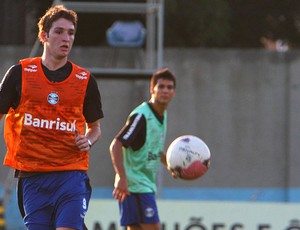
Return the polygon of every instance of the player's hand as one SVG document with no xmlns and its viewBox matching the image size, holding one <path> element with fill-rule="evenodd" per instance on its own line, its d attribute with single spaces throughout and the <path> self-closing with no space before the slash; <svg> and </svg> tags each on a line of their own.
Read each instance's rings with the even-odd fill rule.
<svg viewBox="0 0 300 230">
<path fill-rule="evenodd" d="M 127 182 L 128 181 L 124 178 L 120 178 L 117 174 L 116 176 L 115 181 L 114 187 L 115 186 L 114 190 L 112 194 L 114 198 L 120 202 L 123 202 L 125 199 L 127 195 L 129 195 L 128 187 Z"/>
<path fill-rule="evenodd" d="M 78 130 L 76 128 L 75 133 L 75 143 L 79 150 L 82 151 L 88 151 L 90 148 L 90 146 L 88 142 L 88 138 L 84 135 L 79 134 Z"/>
<path fill-rule="evenodd" d="M 181 177 L 181 168 L 179 167 L 177 167 L 173 169 L 173 168 L 168 167 L 168 169 L 173 177 L 174 178 L 176 179 Z"/>
</svg>

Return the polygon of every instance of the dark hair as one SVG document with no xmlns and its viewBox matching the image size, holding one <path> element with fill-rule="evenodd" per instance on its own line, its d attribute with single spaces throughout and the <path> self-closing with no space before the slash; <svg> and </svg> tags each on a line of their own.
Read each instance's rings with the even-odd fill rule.
<svg viewBox="0 0 300 230">
<path fill-rule="evenodd" d="M 75 29 L 76 31 L 77 25 L 77 19 L 78 21 L 77 13 L 72 10 L 67 9 L 67 8 L 62 5 L 56 5 L 56 6 L 49 8 L 46 12 L 40 19 L 38 23 L 39 33 L 39 40 L 43 42 L 40 35 L 42 30 L 43 31 L 47 33 L 48 33 L 54 21 L 55 21 L 61 18 L 64 18 L 70 21 L 74 24 Z"/>
<path fill-rule="evenodd" d="M 176 79 L 174 74 L 170 72 L 168 68 L 163 68 L 165 69 L 159 70 L 152 75 L 150 83 L 150 87 L 153 88 L 154 88 L 157 83 L 159 79 L 167 79 L 173 81 L 174 85 L 174 88 L 176 88 Z"/>
</svg>

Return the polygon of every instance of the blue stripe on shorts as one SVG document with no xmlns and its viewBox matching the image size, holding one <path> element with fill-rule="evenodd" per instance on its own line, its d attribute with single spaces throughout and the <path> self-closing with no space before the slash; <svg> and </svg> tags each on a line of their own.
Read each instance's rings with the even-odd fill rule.
<svg viewBox="0 0 300 230">
<path fill-rule="evenodd" d="M 126 198 L 123 202 L 119 202 L 120 218 L 120 222 L 121 226 L 126 226 L 144 224 L 153 224 L 158 223 L 160 222 L 154 193 L 145 193 L 141 194 L 137 193 L 131 193 L 130 195 L 126 196 Z"/>
</svg>

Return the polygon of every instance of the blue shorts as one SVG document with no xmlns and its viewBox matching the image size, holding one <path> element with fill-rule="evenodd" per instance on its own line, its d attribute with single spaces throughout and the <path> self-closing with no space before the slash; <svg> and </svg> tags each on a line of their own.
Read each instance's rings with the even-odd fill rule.
<svg viewBox="0 0 300 230">
<path fill-rule="evenodd" d="M 29 230 L 52 230 L 58 227 L 66 227 L 81 230 L 85 229 L 84 224 L 84 218 L 87 211 L 91 193 L 91 188 L 89 183 L 89 179 L 86 173 L 79 171 L 67 171 L 65 172 L 59 172 L 43 173 L 35 176 L 22 178 L 19 179 L 18 193 L 19 193 L 19 206 L 22 208 L 21 202 L 23 204 L 24 212 L 24 223 Z"/>
<path fill-rule="evenodd" d="M 153 224 L 158 223 L 160 222 L 154 193 L 146 193 L 142 194 L 134 193 L 129 194 L 131 195 L 126 196 L 126 198 L 123 202 L 119 202 L 120 216 L 120 222 L 121 226 L 126 226 L 144 224 Z"/>
</svg>

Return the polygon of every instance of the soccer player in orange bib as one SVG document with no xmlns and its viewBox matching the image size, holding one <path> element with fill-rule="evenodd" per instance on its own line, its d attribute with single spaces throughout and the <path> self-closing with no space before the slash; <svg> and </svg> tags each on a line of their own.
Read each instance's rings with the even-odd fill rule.
<svg viewBox="0 0 300 230">
<path fill-rule="evenodd" d="M 4 165 L 15 169 L 15 175 L 18 179 L 18 200 L 20 211 L 28 230 L 58 230 L 85 229 L 84 218 L 88 208 L 91 190 L 87 173 L 89 162 L 89 151 L 92 146 L 101 136 L 100 121 L 103 116 L 100 92 L 96 81 L 90 72 L 68 60 L 68 56 L 71 50 L 75 36 L 77 24 L 77 14 L 61 5 L 57 5 L 47 10 L 38 23 L 40 40 L 43 45 L 43 53 L 41 57 L 37 57 L 24 59 L 9 69 L 3 79 L 0 86 L 0 119 L 6 114 L 4 135 L 7 151 L 4 161 Z"/>
</svg>

